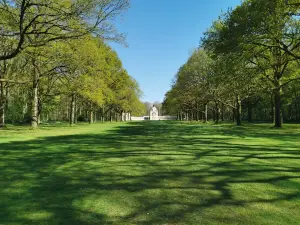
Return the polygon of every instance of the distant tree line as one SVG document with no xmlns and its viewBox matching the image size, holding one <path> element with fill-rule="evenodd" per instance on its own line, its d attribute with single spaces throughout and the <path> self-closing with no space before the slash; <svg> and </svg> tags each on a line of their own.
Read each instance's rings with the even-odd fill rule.
<svg viewBox="0 0 300 225">
<path fill-rule="evenodd" d="M 166 93 L 163 105 L 165 110 L 172 114 L 177 114 L 180 120 L 201 120 L 206 121 L 211 119 L 218 123 L 219 121 L 230 120 L 236 121 L 236 125 L 241 125 L 242 120 L 252 121 L 272 121 L 275 127 L 281 127 L 283 122 L 300 122 L 300 16 L 300 5 L 297 0 L 246 0 L 234 9 L 229 10 L 215 21 L 203 36 L 199 48 L 193 52 L 188 60 L 177 72 L 171 90 Z"/>
<path fill-rule="evenodd" d="M 122 112 L 140 113 L 144 108 L 140 100 L 141 92 L 137 83 L 122 66 L 122 64 L 115 51 L 106 44 L 106 40 L 125 43 L 123 35 L 115 31 L 114 22 L 117 17 L 129 8 L 129 0 L 50 0 L 46 1 L 36 0 L 0 0 L 0 127 L 5 127 L 5 123 L 30 123 L 34 129 L 43 121 L 69 121 L 71 125 L 79 121 L 88 121 L 92 123 L 97 120 L 122 120 Z"/>
</svg>

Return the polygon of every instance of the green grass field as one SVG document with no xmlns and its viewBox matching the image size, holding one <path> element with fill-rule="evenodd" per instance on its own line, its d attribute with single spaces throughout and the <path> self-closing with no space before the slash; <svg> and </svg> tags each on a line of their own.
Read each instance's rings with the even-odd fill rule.
<svg viewBox="0 0 300 225">
<path fill-rule="evenodd" d="M 73 128 L 61 126 L 44 126 L 39 131 L 20 127 L 12 127 L 5 131 L 0 131 L 1 168 L 0 224 L 66 224 L 70 225 L 103 224 L 165 224 L 169 225 L 186 224 L 238 224 L 245 225 L 268 224 L 273 225 L 280 224 L 285 225 L 300 224 L 300 125 L 287 125 L 281 130 L 273 129 L 270 124 L 250 125 L 239 127 L 231 125 L 207 125 L 200 123 L 161 122 L 135 122 L 137 123 L 81 125 Z"/>
</svg>

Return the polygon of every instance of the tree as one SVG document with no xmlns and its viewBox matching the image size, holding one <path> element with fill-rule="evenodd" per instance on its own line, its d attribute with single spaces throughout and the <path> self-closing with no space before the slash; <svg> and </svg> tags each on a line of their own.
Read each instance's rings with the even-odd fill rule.
<svg viewBox="0 0 300 225">
<path fill-rule="evenodd" d="M 1 43 L 0 60 L 4 60 L 12 58 L 16 56 L 23 50 L 29 47 L 37 47 L 46 45 L 50 42 L 76 38 L 92 33 L 102 38 L 113 40 L 122 41 L 123 36 L 116 33 L 112 22 L 117 16 L 125 11 L 129 6 L 129 0 L 67 0 L 63 1 L 59 0 L 48 0 L 47 2 L 38 0 L 0 0 L 0 6 L 1 24 L 0 35 Z"/>
<path fill-rule="evenodd" d="M 214 23 L 214 26 L 205 35 L 203 42 L 205 47 L 217 54 L 224 54 L 233 53 L 243 55 L 247 57 L 247 61 L 258 67 L 261 71 L 260 75 L 268 80 L 273 92 L 275 109 L 275 127 L 281 127 L 281 93 L 282 87 L 288 83 L 300 78 L 298 75 L 290 77 L 291 73 L 287 72 L 290 66 L 295 63 L 296 59 L 291 52 L 295 52 L 299 51 L 299 19 L 293 15 L 299 13 L 299 5 L 287 4 L 287 1 L 281 0 L 247 0 L 235 9 L 227 13 L 224 18 Z M 286 44 L 288 48 L 284 50 Z"/>
<path fill-rule="evenodd" d="M 211 67 L 210 66 L 212 61 L 203 49 L 199 49 L 194 51 L 188 60 L 179 70 L 175 77 L 173 86 L 171 90 L 166 94 L 163 106 L 169 113 L 175 113 L 171 108 L 175 108 L 177 112 L 176 113 L 177 114 L 180 119 L 194 119 L 199 120 L 199 113 L 204 113 L 206 115 L 205 118 L 207 118 L 207 105 L 211 99 L 210 94 L 207 89 L 208 85 L 208 81 L 210 76 Z M 200 105 L 204 105 L 204 111 L 202 106 Z"/>
</svg>

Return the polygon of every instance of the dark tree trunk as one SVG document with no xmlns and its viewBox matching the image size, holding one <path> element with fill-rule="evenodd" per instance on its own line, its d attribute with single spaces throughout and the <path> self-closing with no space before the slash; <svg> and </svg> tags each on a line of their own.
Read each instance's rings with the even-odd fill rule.
<svg viewBox="0 0 300 225">
<path fill-rule="evenodd" d="M 232 121 L 235 122 L 236 120 L 236 107 L 235 109 L 236 106 L 235 105 L 236 99 L 233 104 L 234 107 L 232 109 Z"/>
<path fill-rule="evenodd" d="M 222 102 L 221 115 L 221 120 L 224 121 L 224 115 L 225 107 L 223 103 Z"/>
<path fill-rule="evenodd" d="M 232 110 L 232 121 L 235 121 L 236 119 L 236 109 L 234 107 Z"/>
<path fill-rule="evenodd" d="M 275 124 L 274 127 L 279 128 L 283 127 L 282 126 L 282 122 L 281 105 L 281 97 L 280 88 L 277 88 L 274 92 L 274 100 L 275 116 L 275 122 L 274 120 Z"/>
<path fill-rule="evenodd" d="M 74 123 L 76 124 L 77 123 L 78 113 L 78 107 L 77 103 L 78 105 L 76 94 L 74 96 L 75 100 L 74 101 Z"/>
<path fill-rule="evenodd" d="M 205 104 L 205 110 L 204 117 L 204 121 L 205 123 L 208 122 L 208 104 Z"/>
<path fill-rule="evenodd" d="M 38 102 L 38 114 L 37 119 L 38 125 L 41 124 L 41 120 L 42 108 L 42 101 L 39 97 Z"/>
<path fill-rule="evenodd" d="M 291 103 L 288 107 L 288 120 L 290 121 L 294 120 L 292 118 L 292 112 L 293 110 L 292 105 Z"/>
<path fill-rule="evenodd" d="M 282 113 L 280 114 L 282 114 L 281 119 L 282 117 L 282 122 L 285 123 L 288 119 L 286 117 L 285 109 L 283 108 L 281 109 Z"/>
<path fill-rule="evenodd" d="M 241 103 L 240 96 L 238 95 L 236 95 L 236 125 L 238 125 L 238 126 L 242 124 L 241 121 Z"/>
<path fill-rule="evenodd" d="M 253 123 L 253 106 L 251 102 L 249 102 L 248 105 L 248 121 L 249 123 Z"/>
<path fill-rule="evenodd" d="M 274 94 L 272 94 L 271 97 L 271 110 L 270 115 L 272 123 L 276 122 L 275 121 L 275 116 L 274 103 L 275 99 L 274 98 Z"/>
<path fill-rule="evenodd" d="M 75 122 L 75 93 L 73 93 L 71 97 L 71 101 L 70 112 L 69 123 L 70 121 L 70 126 L 73 126 Z"/>
<path fill-rule="evenodd" d="M 4 89 L 4 82 L 0 82 L 0 128 L 4 128 L 5 126 L 5 111 L 6 99 Z"/>
<path fill-rule="evenodd" d="M 217 103 L 215 103 L 215 123 L 218 124 L 219 123 L 220 115 L 220 111 L 219 104 Z"/>
<path fill-rule="evenodd" d="M 296 116 L 295 114 L 296 121 L 300 122 L 300 118 L 299 107 L 299 103 L 296 103 Z"/>
<path fill-rule="evenodd" d="M 197 102 L 196 107 L 196 112 L 195 110 L 196 116 L 196 121 L 199 121 L 199 107 Z"/>
</svg>

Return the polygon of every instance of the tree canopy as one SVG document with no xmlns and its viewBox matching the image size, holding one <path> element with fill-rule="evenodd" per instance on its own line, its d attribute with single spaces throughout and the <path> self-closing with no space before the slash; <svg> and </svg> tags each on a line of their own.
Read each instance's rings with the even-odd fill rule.
<svg viewBox="0 0 300 225">
<path fill-rule="evenodd" d="M 242 117 L 248 117 L 248 121 L 252 121 L 253 105 L 263 104 L 265 109 L 258 109 L 257 120 L 273 120 L 276 127 L 282 127 L 282 120 L 299 120 L 298 110 L 299 98 L 294 98 L 285 94 L 294 84 L 299 84 L 300 76 L 299 64 L 300 42 L 300 6 L 297 1 L 279 0 L 245 0 L 238 6 L 221 15 L 203 35 L 199 49 L 192 54 L 186 64 L 181 67 L 178 72 L 171 90 L 166 94 L 165 103 L 169 108 L 175 108 L 180 116 L 184 113 L 184 118 L 198 119 L 202 114 L 207 115 L 207 104 L 209 103 L 213 119 L 218 123 L 221 110 L 222 120 L 225 114 L 235 120 L 240 126 Z M 248 108 L 248 115 L 244 116 L 243 108 Z M 262 112 L 264 110 L 270 111 L 270 113 Z M 203 63 L 207 67 L 200 67 Z M 286 104 L 286 98 L 290 100 Z M 294 114 L 292 108 L 296 108 Z M 268 103 L 272 102 L 271 107 Z"/>
<path fill-rule="evenodd" d="M 125 43 L 124 36 L 116 31 L 114 24 L 115 19 L 121 14 L 125 12 L 129 6 L 129 0 L 71 0 L 58 1 L 22 0 L 14 1 L 0 0 L 0 16 L 1 20 L 0 39 L 0 126 L 4 126 L 6 121 L 13 123 L 30 122 L 33 128 L 37 127 L 39 123 L 58 120 L 68 120 L 72 126 L 77 120 L 87 121 L 121 119 L 123 113 L 138 113 L 143 109 L 143 105 L 140 101 L 141 91 L 137 82 L 125 70 L 116 52 L 108 45 L 106 41 L 115 41 Z"/>
</svg>

